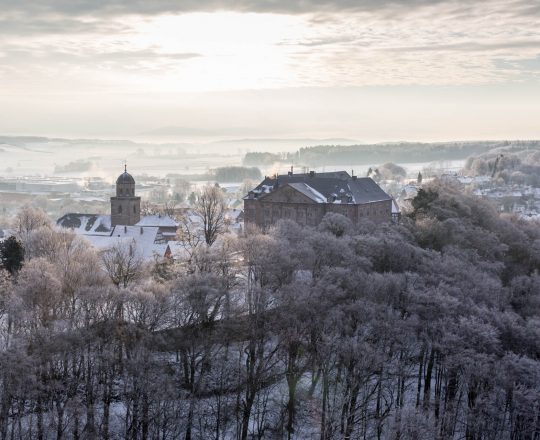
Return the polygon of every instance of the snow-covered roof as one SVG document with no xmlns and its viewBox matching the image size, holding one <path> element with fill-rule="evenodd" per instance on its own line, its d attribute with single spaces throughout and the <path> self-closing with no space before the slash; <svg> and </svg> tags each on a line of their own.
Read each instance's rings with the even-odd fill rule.
<svg viewBox="0 0 540 440">
<path fill-rule="evenodd" d="M 153 258 L 154 244 L 155 244 L 159 229 L 158 227 L 125 226 L 116 225 L 111 235 L 112 237 L 123 238 L 128 237 L 134 239 L 144 258 Z"/>
<path fill-rule="evenodd" d="M 155 215 L 143 216 L 140 221 L 135 225 L 139 226 L 150 227 L 150 226 L 163 227 L 176 227 L 179 225 L 178 222 L 169 216 Z"/>
<path fill-rule="evenodd" d="M 326 197 L 312 187 L 305 183 L 300 182 L 298 183 L 289 183 L 289 185 L 295 189 L 308 197 L 317 203 L 326 203 L 327 201 Z"/>
<path fill-rule="evenodd" d="M 400 210 L 395 200 L 393 198 L 392 201 L 392 214 L 399 214 L 400 212 Z"/>
<path fill-rule="evenodd" d="M 236 221 L 242 213 L 243 211 L 240 209 L 230 209 L 226 211 L 225 215 L 228 219 Z"/>
<path fill-rule="evenodd" d="M 361 204 L 390 200 L 390 196 L 384 192 L 381 187 L 370 178 L 364 177 L 350 176 L 346 171 L 341 172 L 327 173 L 316 173 L 279 175 L 272 177 L 267 177 L 243 199 L 248 199 L 255 195 L 255 198 L 264 197 L 267 193 L 278 190 L 278 188 L 287 184 L 300 191 L 318 203 L 333 203 L 338 194 L 343 194 L 349 196 L 346 203 Z"/>
<path fill-rule="evenodd" d="M 156 243 L 159 227 L 124 226 L 117 225 L 110 236 L 88 235 L 84 237 L 96 248 L 100 250 L 105 250 L 117 245 L 134 245 L 137 253 L 143 260 L 148 261 L 153 260 L 155 256 L 164 257 L 168 246 L 166 243 Z"/>
<path fill-rule="evenodd" d="M 71 229 L 77 234 L 84 235 L 111 235 L 111 219 L 110 215 L 88 214 L 69 213 L 57 220 L 57 225 Z"/>
</svg>

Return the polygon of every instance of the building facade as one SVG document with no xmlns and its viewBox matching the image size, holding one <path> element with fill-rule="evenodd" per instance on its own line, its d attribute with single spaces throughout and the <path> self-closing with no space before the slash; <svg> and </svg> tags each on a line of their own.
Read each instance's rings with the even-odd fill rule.
<svg viewBox="0 0 540 440">
<path fill-rule="evenodd" d="M 125 167 L 125 171 L 120 175 L 116 181 L 116 196 L 110 198 L 111 208 L 111 226 L 122 225 L 131 226 L 137 224 L 140 220 L 140 207 L 141 201 L 140 197 L 135 196 L 135 182 L 133 177 L 128 173 Z"/>
<path fill-rule="evenodd" d="M 340 172 L 296 174 L 290 172 L 286 175 L 279 175 L 272 177 L 267 177 L 244 198 L 244 221 L 246 226 L 253 225 L 263 228 L 269 227 L 282 219 L 292 220 L 302 225 L 317 226 L 328 212 L 338 213 L 348 218 L 355 224 L 364 219 L 377 223 L 390 222 L 393 218 L 392 214 L 393 202 L 392 198 L 379 187 L 371 178 L 360 178 L 356 176 L 351 176 L 345 171 Z"/>
</svg>

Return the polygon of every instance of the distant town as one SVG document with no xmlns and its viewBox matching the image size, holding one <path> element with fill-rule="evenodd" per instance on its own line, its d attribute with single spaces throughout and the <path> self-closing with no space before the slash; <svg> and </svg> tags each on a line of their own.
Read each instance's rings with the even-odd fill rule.
<svg viewBox="0 0 540 440">
<path fill-rule="evenodd" d="M 260 188 L 261 181 L 292 172 L 297 176 L 311 172 L 320 177 L 325 173 L 340 170 L 363 178 L 368 177 L 378 184 L 392 199 L 394 214 L 408 207 L 422 185 L 435 178 L 454 183 L 478 196 L 492 200 L 501 212 L 516 215 L 526 219 L 540 218 L 540 178 L 537 173 L 540 162 L 540 141 L 514 142 L 488 142 L 453 144 L 412 144 L 408 162 L 391 160 L 404 158 L 396 144 L 383 144 L 379 147 L 386 155 L 377 150 L 374 145 L 316 147 L 283 153 L 250 153 L 230 157 L 228 166 L 218 166 L 223 162 L 220 157 L 194 152 L 187 154 L 183 148 L 168 147 L 174 154 L 145 156 L 143 149 L 130 163 L 130 171 L 137 180 L 137 194 L 141 199 L 141 213 L 178 216 L 188 212 L 194 201 L 197 188 L 209 183 L 219 186 L 225 195 L 229 221 L 238 231 L 244 224 L 244 199 L 253 190 Z M 110 198 L 115 192 L 114 173 L 109 178 L 102 175 L 113 172 L 111 162 L 102 170 L 99 166 L 103 159 L 79 159 L 61 167 L 56 166 L 53 173 L 47 172 L 47 167 L 36 163 L 27 174 L 19 174 L 14 163 L 30 151 L 35 161 L 34 142 L 26 140 L 6 139 L 0 147 L 2 158 L 9 155 L 8 168 L 0 176 L 0 231 L 8 228 L 9 219 L 22 204 L 30 204 L 42 208 L 54 220 L 71 213 L 110 214 Z M 179 163 L 180 172 L 167 171 L 165 175 L 148 175 L 149 168 L 143 165 L 145 158 L 158 169 L 166 162 L 172 169 L 172 164 Z M 47 142 L 40 138 L 38 145 L 41 152 L 46 148 Z M 197 162 L 207 162 L 206 168 L 197 167 Z M 331 165 L 320 165 L 325 156 Z M 86 151 L 87 145 L 83 143 L 83 148 L 75 151 Z M 119 169 L 123 161 L 116 159 Z M 430 161 L 419 161 L 422 156 Z M 151 151 L 160 151 L 158 146 Z"/>
</svg>

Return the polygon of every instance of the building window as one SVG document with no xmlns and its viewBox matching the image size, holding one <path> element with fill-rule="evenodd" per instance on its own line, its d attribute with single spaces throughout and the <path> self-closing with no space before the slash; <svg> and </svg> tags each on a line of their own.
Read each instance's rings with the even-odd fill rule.
<svg viewBox="0 0 540 440">
<path fill-rule="evenodd" d="M 133 209 L 133 213 L 136 213 L 136 207 L 134 204 Z"/>
<path fill-rule="evenodd" d="M 121 214 L 122 212 L 122 205 L 119 205 L 118 208 L 118 213 Z"/>
</svg>

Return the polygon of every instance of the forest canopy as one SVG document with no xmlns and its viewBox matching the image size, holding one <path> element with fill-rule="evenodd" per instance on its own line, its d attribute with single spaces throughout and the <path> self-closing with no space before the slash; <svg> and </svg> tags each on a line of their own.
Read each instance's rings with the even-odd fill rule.
<svg viewBox="0 0 540 440">
<path fill-rule="evenodd" d="M 22 264 L 0 276 L 0 365 L 0 438 L 252 439 L 275 438 L 442 440 L 534 440 L 540 433 L 540 225 L 499 214 L 489 202 L 437 181 L 423 186 L 400 224 L 353 223 L 336 213 L 326 217 L 318 228 L 305 228 L 286 220 L 267 232 L 249 230 L 237 237 L 222 235 L 209 246 L 203 240 L 178 261 L 143 264 L 121 248 L 99 255 L 80 237 L 55 229 L 37 209 L 23 208 L 12 229 L 24 249 Z"/>
</svg>

